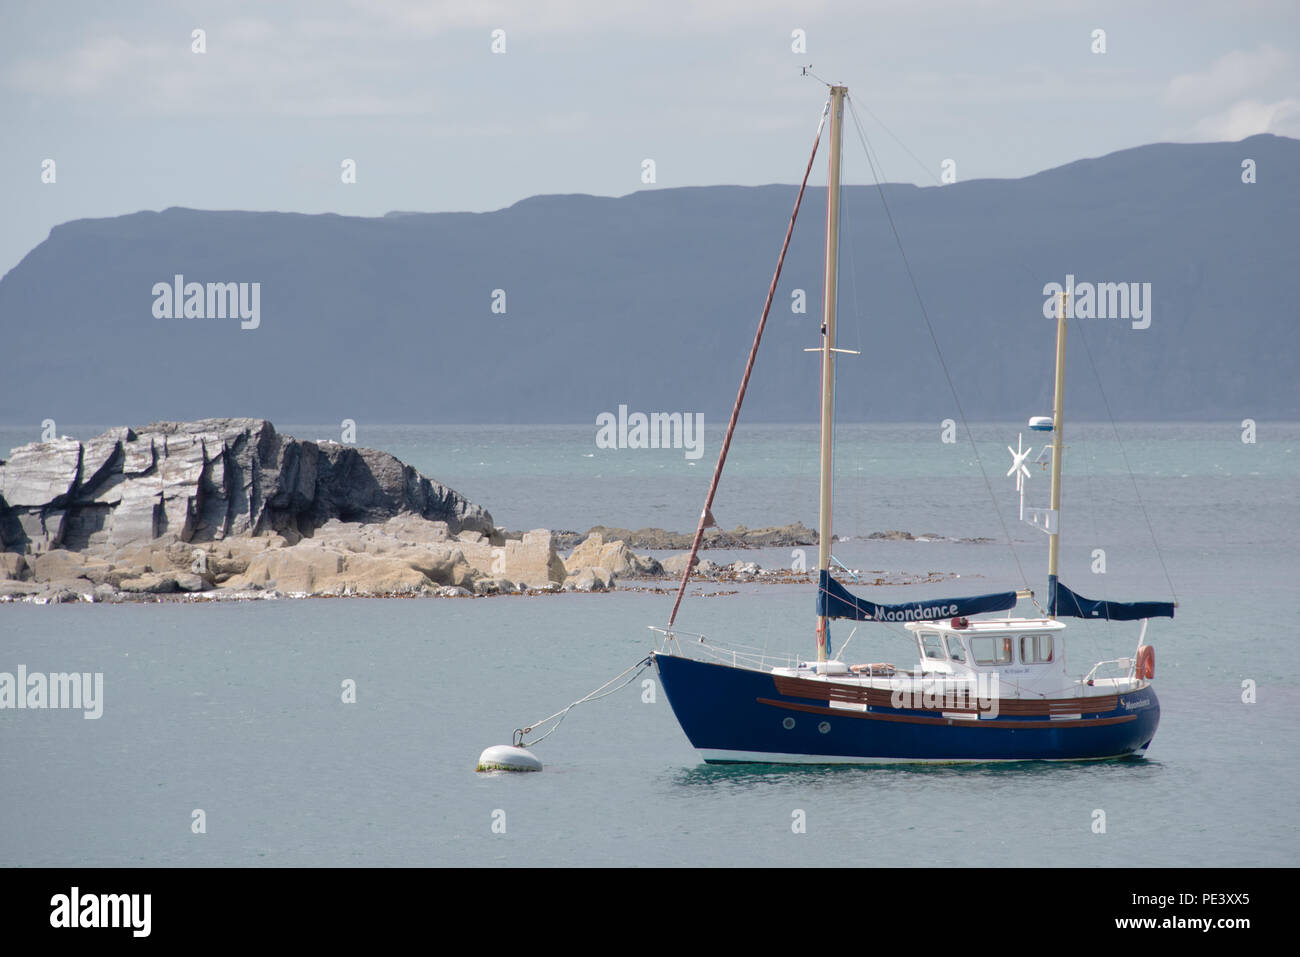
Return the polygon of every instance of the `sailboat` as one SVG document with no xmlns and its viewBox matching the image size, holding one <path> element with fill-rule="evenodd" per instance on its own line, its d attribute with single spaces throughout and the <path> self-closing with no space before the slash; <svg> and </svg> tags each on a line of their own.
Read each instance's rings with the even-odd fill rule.
<svg viewBox="0 0 1300 957">
<path fill-rule="evenodd" d="M 1174 616 L 1174 603 L 1093 601 L 1081 597 L 1059 580 L 1059 561 L 1066 311 L 1063 298 L 1058 309 L 1053 416 L 1032 419 L 1031 428 L 1052 433 L 1051 506 L 1040 515 L 1049 539 L 1048 608 L 1032 618 L 1011 615 L 1019 600 L 1034 597 L 1029 589 L 889 605 L 856 596 L 831 575 L 831 461 L 835 364 L 836 340 L 841 144 L 847 87 L 833 84 L 816 137 L 670 618 L 651 657 L 668 700 L 687 738 L 708 763 L 869 764 L 1111 759 L 1144 754 L 1156 732 L 1161 708 L 1154 688 L 1154 650 L 1145 640 L 1149 618 Z M 816 656 L 808 660 L 788 659 L 774 664 L 763 654 L 730 649 L 673 627 L 706 526 L 714 524 L 711 509 L 816 151 L 828 119 L 830 140 L 823 317 L 820 351 L 821 379 L 819 543 L 816 594 Z M 831 655 L 831 621 L 901 623 L 915 642 L 918 658 L 913 668 L 877 663 L 849 664 Z M 1135 655 L 1101 662 L 1083 676 L 1066 674 L 1064 617 L 1142 622 Z M 976 618 L 1001 611 L 1008 616 Z"/>
</svg>

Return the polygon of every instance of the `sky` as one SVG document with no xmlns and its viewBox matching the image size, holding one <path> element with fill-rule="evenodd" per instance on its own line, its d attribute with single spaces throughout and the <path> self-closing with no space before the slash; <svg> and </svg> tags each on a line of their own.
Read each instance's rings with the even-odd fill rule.
<svg viewBox="0 0 1300 957">
<path fill-rule="evenodd" d="M 0 11 L 0 275 L 12 268 L 60 222 L 176 206 L 373 216 L 392 211 L 490 211 L 538 194 L 585 193 L 610 196 L 681 186 L 798 182 L 825 97 L 824 80 L 847 84 L 889 181 L 936 184 L 946 169 L 959 180 L 1022 175 L 1152 142 L 1235 141 L 1261 132 L 1300 137 L 1300 5 L 1293 0 L 1075 2 L 1071 0 L 853 0 L 849 2 L 546 0 L 320 0 L 316 2 L 5 2 Z M 846 182 L 870 182 L 869 170 L 846 168 Z"/>
</svg>

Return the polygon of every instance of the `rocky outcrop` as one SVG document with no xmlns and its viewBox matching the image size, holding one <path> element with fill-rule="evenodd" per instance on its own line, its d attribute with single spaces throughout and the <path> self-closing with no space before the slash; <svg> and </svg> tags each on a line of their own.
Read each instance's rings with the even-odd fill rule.
<svg viewBox="0 0 1300 957">
<path fill-rule="evenodd" d="M 507 540 L 488 512 L 384 452 L 294 439 L 261 419 L 217 419 L 188 423 L 160 422 L 141 429 L 119 428 L 86 442 L 64 439 L 19 447 L 0 466 L 0 600 L 91 601 L 147 600 L 203 592 L 219 595 L 465 595 L 560 589 L 567 573 L 547 530 L 535 530 Z"/>
<path fill-rule="evenodd" d="M 817 532 L 797 522 L 792 524 L 755 529 L 739 526 L 729 531 L 716 527 L 707 528 L 702 538 L 701 548 L 758 548 L 803 546 L 817 544 Z M 598 535 L 606 542 L 621 541 L 631 548 L 666 550 L 683 550 L 691 548 L 694 532 L 673 532 L 658 528 L 645 528 L 634 530 L 593 525 L 585 535 L 573 532 L 557 532 L 554 537 L 558 548 L 573 548 L 589 537 Z"/>
<path fill-rule="evenodd" d="M 190 423 L 158 422 L 141 429 L 119 428 L 84 442 L 66 438 L 18 447 L 0 467 L 0 601 L 152 601 L 201 597 L 433 595 L 459 597 L 545 591 L 604 591 L 621 579 L 680 578 L 686 566 L 684 551 L 661 560 L 635 553 L 633 547 L 686 549 L 694 536 L 647 528 L 637 532 L 596 526 L 586 537 L 548 529 L 509 533 L 495 527 L 488 512 L 386 453 L 282 435 L 262 419 L 214 419 Z M 760 529 L 708 530 L 703 545 L 718 548 L 807 545 L 816 535 L 800 524 Z M 807 572 L 767 570 L 745 560 L 722 565 L 697 557 L 695 579 L 743 582 L 807 580 Z M 910 533 L 890 531 L 869 537 L 910 540 Z M 572 548 L 562 559 L 557 547 Z"/>
<path fill-rule="evenodd" d="M 93 546 L 122 547 L 157 541 L 200 543 L 274 532 L 294 541 L 333 520 L 361 523 L 382 522 L 401 514 L 444 523 L 451 534 L 469 531 L 492 537 L 494 528 L 490 514 L 452 490 L 429 479 L 387 453 L 331 443 L 317 443 L 279 434 L 269 421 L 258 419 L 211 419 L 194 422 L 157 422 L 141 429 L 119 428 L 85 442 L 65 438 L 18 447 L 0 467 L 0 550 L 36 553 L 57 547 L 78 550 Z"/>
</svg>

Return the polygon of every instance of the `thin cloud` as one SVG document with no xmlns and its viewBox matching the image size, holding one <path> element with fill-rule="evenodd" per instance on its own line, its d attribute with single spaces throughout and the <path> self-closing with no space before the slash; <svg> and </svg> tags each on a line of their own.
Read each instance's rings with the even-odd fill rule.
<svg viewBox="0 0 1300 957">
<path fill-rule="evenodd" d="M 612 3 L 607 0 L 533 0 L 527 4 L 514 0 L 477 0 L 473 3 L 456 0 L 348 0 L 364 16 L 428 35 L 469 28 L 482 29 L 526 30 L 537 33 L 581 33 L 625 30 L 650 33 L 675 33 L 687 26 L 731 27 L 741 23 L 784 15 L 790 17 L 792 26 L 825 15 L 834 5 L 832 0 L 807 0 L 799 5 L 797 15 L 788 0 L 715 0 L 703 5 L 694 0 L 660 0 L 652 6 Z M 887 9 L 892 6 L 888 0 L 865 5 Z"/>
<path fill-rule="evenodd" d="M 1256 134 L 1265 133 L 1295 137 L 1300 136 L 1300 101 L 1292 97 L 1270 103 L 1264 103 L 1251 99 L 1239 101 L 1223 112 L 1203 119 L 1197 123 L 1196 130 L 1200 138 L 1216 141 L 1237 141 Z"/>
<path fill-rule="evenodd" d="M 94 36 L 73 49 L 19 60 L 4 75 L 7 87 L 43 99 L 83 100 L 126 114 L 272 115 L 277 116 L 391 115 L 427 113 L 431 110 L 429 91 L 417 93 L 402 89 L 395 79 L 392 61 L 376 54 L 335 56 L 332 46 L 318 37 L 284 35 L 262 20 L 242 19 L 206 27 L 207 53 L 193 53 L 188 32 L 171 40 L 129 40 L 120 35 Z"/>
<path fill-rule="evenodd" d="M 142 62 L 153 58 L 157 51 L 131 43 L 120 35 L 94 36 L 77 49 L 65 54 L 45 59 L 30 57 L 19 59 L 8 72 L 9 85 L 21 91 L 40 95 L 91 96 L 105 92 L 137 70 Z"/>
<path fill-rule="evenodd" d="M 1291 59 L 1289 55 L 1268 43 L 1253 51 L 1235 50 L 1220 57 L 1205 71 L 1183 74 L 1175 77 L 1170 81 L 1166 91 L 1166 101 L 1173 107 L 1205 108 L 1232 102 L 1252 93 L 1258 94 L 1260 88 L 1274 82 L 1288 70 Z"/>
</svg>

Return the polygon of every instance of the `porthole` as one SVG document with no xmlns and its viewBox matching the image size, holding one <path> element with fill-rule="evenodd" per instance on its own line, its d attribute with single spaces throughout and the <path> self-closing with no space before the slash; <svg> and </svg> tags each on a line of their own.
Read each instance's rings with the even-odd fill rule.
<svg viewBox="0 0 1300 957">
<path fill-rule="evenodd" d="M 790 717 L 786 717 L 782 722 L 783 726 L 786 730 L 790 730 L 794 728 L 796 723 L 794 718 Z"/>
<path fill-rule="evenodd" d="M 830 722 L 824 721 L 819 724 L 818 729 L 820 733 L 825 734 L 829 732 L 831 728 Z"/>
</svg>

